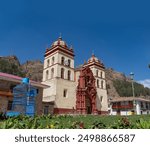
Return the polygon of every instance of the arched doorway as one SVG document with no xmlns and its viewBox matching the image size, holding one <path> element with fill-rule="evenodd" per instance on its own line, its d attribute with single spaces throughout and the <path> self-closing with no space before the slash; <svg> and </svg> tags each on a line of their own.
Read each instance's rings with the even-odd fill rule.
<svg viewBox="0 0 150 146">
<path fill-rule="evenodd" d="M 96 103 L 96 94 L 95 79 L 91 70 L 89 67 L 83 67 L 80 72 L 76 94 L 76 107 L 77 113 L 84 114 L 97 114 Z"/>
<path fill-rule="evenodd" d="M 86 111 L 87 114 L 91 114 L 92 112 L 92 108 L 91 104 L 92 106 L 90 98 L 88 96 L 86 97 L 85 98 Z"/>
</svg>

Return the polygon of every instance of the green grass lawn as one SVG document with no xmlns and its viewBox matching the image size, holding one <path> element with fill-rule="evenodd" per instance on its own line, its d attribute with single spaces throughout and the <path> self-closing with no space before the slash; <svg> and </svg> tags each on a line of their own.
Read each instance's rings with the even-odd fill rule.
<svg viewBox="0 0 150 146">
<path fill-rule="evenodd" d="M 19 115 L 21 116 L 5 119 L 7 120 L 1 120 L 0 123 L 0 128 L 8 129 L 10 128 L 17 129 L 15 128 L 20 129 L 44 129 L 48 128 L 48 129 L 52 128 L 61 129 L 77 129 L 81 128 L 92 129 L 90 128 L 105 129 L 107 128 L 112 129 L 137 129 L 142 129 L 147 128 L 145 129 L 150 129 L 150 115 L 144 115 L 120 116 L 102 116 L 96 115 L 98 116 L 90 115 L 85 115 L 87 116 L 79 115 L 72 115 L 74 116 L 68 115 L 56 115 L 52 116 L 50 115 L 44 116 L 46 115 L 40 116 L 30 117 Z"/>
</svg>

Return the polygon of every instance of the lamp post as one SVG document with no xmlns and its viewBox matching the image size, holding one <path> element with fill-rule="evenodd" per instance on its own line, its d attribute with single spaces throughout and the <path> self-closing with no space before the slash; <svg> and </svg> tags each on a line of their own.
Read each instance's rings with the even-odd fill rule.
<svg viewBox="0 0 150 146">
<path fill-rule="evenodd" d="M 132 81 L 132 93 L 133 97 L 135 97 L 134 86 L 133 79 L 134 81 L 134 73 L 132 71 L 130 74 L 130 77 Z"/>
<path fill-rule="evenodd" d="M 130 74 L 131 82 L 132 80 L 131 84 L 132 82 L 132 88 L 133 102 L 133 107 L 135 113 L 136 110 L 136 101 L 134 99 L 135 95 L 134 86 L 134 73 L 132 71 Z M 137 112 L 136 113 L 137 115 Z"/>
</svg>

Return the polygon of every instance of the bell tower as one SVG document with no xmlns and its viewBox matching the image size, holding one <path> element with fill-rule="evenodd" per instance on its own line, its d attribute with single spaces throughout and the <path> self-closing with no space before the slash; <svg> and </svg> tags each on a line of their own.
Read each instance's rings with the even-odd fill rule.
<svg viewBox="0 0 150 146">
<path fill-rule="evenodd" d="M 108 108 L 107 93 L 106 84 L 105 71 L 105 67 L 103 63 L 93 54 L 92 53 L 92 57 L 88 60 L 88 62 L 84 64 L 85 67 L 89 66 L 88 67 L 92 70 L 94 78 L 95 78 L 95 84 L 97 93 L 97 97 L 96 99 L 98 114 L 107 114 Z"/>
<path fill-rule="evenodd" d="M 60 36 L 55 42 L 53 42 L 50 48 L 47 48 L 44 56 L 44 60 L 43 79 L 43 83 L 48 85 L 51 87 L 43 90 L 43 101 L 46 102 L 53 102 L 54 104 L 54 113 L 58 113 L 71 111 L 75 106 L 74 104 L 74 100 L 75 94 L 73 90 L 75 88 L 74 75 L 74 52 L 72 48 L 73 47 L 69 48 L 65 41 L 64 42 Z"/>
<path fill-rule="evenodd" d="M 51 48 L 47 48 L 44 57 L 45 57 L 44 62 L 44 68 L 43 81 L 50 80 L 54 78 L 59 78 L 72 81 L 74 80 L 74 52 L 72 48 L 68 48 L 67 43 L 66 45 L 65 40 L 64 42 L 60 36 L 57 41 L 54 42 L 51 46 Z"/>
</svg>

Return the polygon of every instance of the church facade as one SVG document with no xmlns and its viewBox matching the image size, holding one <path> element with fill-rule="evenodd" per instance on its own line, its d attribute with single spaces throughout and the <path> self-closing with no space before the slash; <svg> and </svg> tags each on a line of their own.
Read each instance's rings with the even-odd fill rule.
<svg viewBox="0 0 150 146">
<path fill-rule="evenodd" d="M 105 75 L 105 67 L 103 63 L 93 54 L 91 58 L 81 66 L 79 68 L 75 68 L 74 63 L 74 58 L 75 54 L 73 49 L 68 47 L 65 41 L 64 42 L 60 36 L 57 41 L 53 42 L 50 48 L 47 48 L 44 56 L 44 60 L 43 79 L 42 83 L 51 87 L 44 89 L 43 94 L 43 105 L 45 114 L 79 114 L 107 114 L 108 110 L 107 95 Z"/>
</svg>

